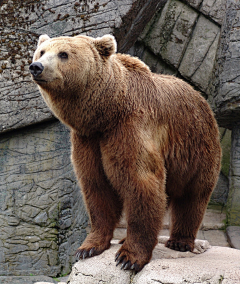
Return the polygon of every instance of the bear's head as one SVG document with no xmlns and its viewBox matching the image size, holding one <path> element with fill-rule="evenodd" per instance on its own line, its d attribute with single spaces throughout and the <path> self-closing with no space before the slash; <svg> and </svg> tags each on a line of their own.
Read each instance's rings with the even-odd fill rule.
<svg viewBox="0 0 240 284">
<path fill-rule="evenodd" d="M 67 36 L 55 38 L 51 38 L 47 35 L 40 35 L 37 48 L 34 54 L 33 61 L 29 68 L 32 75 L 33 80 L 39 85 L 40 89 L 44 89 L 48 91 L 55 90 L 64 91 L 64 92 L 76 89 L 78 90 L 85 85 L 89 77 L 94 77 L 96 72 L 96 68 L 99 68 L 100 62 L 106 62 L 112 54 L 116 52 L 116 42 L 114 37 L 110 35 L 106 35 L 96 39 L 91 37 L 83 36 L 67 37 Z"/>
<path fill-rule="evenodd" d="M 104 113 L 106 108 L 109 108 L 106 102 L 111 100 L 103 100 L 102 93 L 106 94 L 105 90 L 109 83 L 109 78 L 111 74 L 111 68 L 112 56 L 116 51 L 116 42 L 114 36 L 108 35 L 98 38 L 94 38 L 80 35 L 73 37 L 65 37 L 51 38 L 46 35 L 42 35 L 39 39 L 37 48 L 34 54 L 33 61 L 29 68 L 34 82 L 38 84 L 41 93 L 46 103 L 56 116 L 63 122 L 73 128 L 80 129 L 86 134 L 91 129 L 99 129 L 101 125 L 107 124 L 99 119 L 99 113 Z M 108 91 L 109 94 L 112 98 L 112 92 Z M 110 103 L 113 104 L 113 99 Z"/>
</svg>

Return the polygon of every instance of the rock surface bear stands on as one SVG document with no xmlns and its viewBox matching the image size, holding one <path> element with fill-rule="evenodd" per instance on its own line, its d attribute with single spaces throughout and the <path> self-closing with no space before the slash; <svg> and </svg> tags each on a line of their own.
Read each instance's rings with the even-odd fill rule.
<svg viewBox="0 0 240 284">
<path fill-rule="evenodd" d="M 186 252 L 177 252 L 164 247 L 164 244 L 158 244 L 154 250 L 151 262 L 144 267 L 143 270 L 135 275 L 134 272 L 123 271 L 116 267 L 113 261 L 114 255 L 119 248 L 119 244 L 113 244 L 110 249 L 106 251 L 101 255 L 88 259 L 78 261 L 74 266 L 68 280 L 67 284 L 93 284 L 97 283 L 114 284 L 156 284 L 160 283 L 165 284 L 181 284 L 185 283 L 192 284 L 200 283 L 205 284 L 240 284 L 240 256 L 239 251 L 231 248 L 214 247 L 210 247 L 207 241 L 196 240 L 194 253 Z M 165 242 L 167 238 L 162 238 L 161 242 Z"/>
<path fill-rule="evenodd" d="M 38 85 L 43 98 L 56 117 L 71 129 L 72 160 L 76 175 L 80 184 L 91 223 L 91 231 L 81 246 L 77 249 L 76 256 L 83 259 L 97 255 L 109 248 L 115 227 L 118 223 L 124 208 L 128 225 L 127 235 L 122 241 L 115 260 L 125 270 L 140 271 L 151 259 L 153 249 L 157 243 L 157 238 L 162 225 L 167 205 L 171 211 L 171 225 L 170 237 L 166 244 L 169 248 L 181 251 L 192 251 L 197 232 L 203 218 L 209 199 L 218 179 L 221 163 L 221 151 L 218 127 L 212 111 L 205 99 L 187 83 L 175 77 L 152 73 L 147 65 L 138 59 L 127 55 L 116 53 L 117 43 L 112 35 L 95 38 L 84 36 L 50 38 L 46 35 L 41 35 L 32 62 L 29 68 L 34 82 Z"/>
</svg>

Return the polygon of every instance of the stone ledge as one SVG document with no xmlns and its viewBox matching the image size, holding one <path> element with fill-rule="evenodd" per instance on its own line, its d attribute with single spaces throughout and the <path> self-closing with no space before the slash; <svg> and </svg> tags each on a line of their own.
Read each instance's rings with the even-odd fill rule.
<svg viewBox="0 0 240 284">
<path fill-rule="evenodd" d="M 170 283 L 174 284 L 181 283 L 198 283 L 211 284 L 215 283 L 230 284 L 234 284 L 239 283 L 240 275 L 240 251 L 235 249 L 218 247 L 208 247 L 207 242 L 197 241 L 199 247 L 203 248 L 204 253 L 195 254 L 188 252 L 185 253 L 173 251 L 167 248 L 162 244 L 158 244 L 154 250 L 153 257 L 150 263 L 144 267 L 142 271 L 136 274 L 130 271 L 123 271 L 114 263 L 114 256 L 120 245 L 116 244 L 112 244 L 111 248 L 100 255 L 89 259 L 78 261 L 74 266 L 67 282 L 69 284 L 75 284 L 79 283 L 90 284 L 96 283 L 115 284 L 145 284 Z"/>
<path fill-rule="evenodd" d="M 240 226 L 230 226 L 226 228 L 227 237 L 228 241 L 231 246 L 232 247 L 240 250 Z"/>
</svg>

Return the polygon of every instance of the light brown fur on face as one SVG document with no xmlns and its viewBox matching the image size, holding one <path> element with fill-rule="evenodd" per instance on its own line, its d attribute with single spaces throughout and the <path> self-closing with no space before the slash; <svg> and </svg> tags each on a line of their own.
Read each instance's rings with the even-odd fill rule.
<svg viewBox="0 0 240 284">
<path fill-rule="evenodd" d="M 143 62 L 128 55 L 116 54 L 116 41 L 110 34 L 96 39 L 84 36 L 51 38 L 45 35 L 40 37 L 37 49 L 30 69 L 34 80 L 38 85 L 45 101 L 57 117 L 71 129 L 72 159 L 75 172 L 81 187 L 91 222 L 91 232 L 76 253 L 77 258 L 85 258 L 100 254 L 109 247 L 113 232 L 124 209 L 128 223 L 127 236 L 122 241 L 122 246 L 116 256 L 116 260 L 125 269 L 140 270 L 150 261 L 167 206 L 171 209 L 171 234 L 166 246 L 172 249 L 183 251 L 194 249 L 194 241 L 212 191 L 217 181 L 220 169 L 221 151 L 217 124 L 210 108 L 204 98 L 190 86 L 181 80 L 171 76 L 153 74 Z"/>
</svg>

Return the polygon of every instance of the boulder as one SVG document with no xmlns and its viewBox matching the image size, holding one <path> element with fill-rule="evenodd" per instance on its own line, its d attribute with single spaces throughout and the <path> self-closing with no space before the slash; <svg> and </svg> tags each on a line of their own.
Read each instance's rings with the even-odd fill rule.
<svg viewBox="0 0 240 284">
<path fill-rule="evenodd" d="M 114 260 L 115 253 L 119 249 L 120 245 L 116 244 L 112 244 L 111 248 L 100 255 L 93 258 L 78 261 L 74 266 L 68 280 L 67 284 L 76 284 L 80 283 L 89 284 L 101 283 L 112 284 L 154 284 L 160 283 L 165 284 L 195 283 L 214 284 L 218 283 L 225 284 L 233 284 L 240 283 L 240 251 L 235 249 L 218 247 L 210 247 L 207 242 L 197 240 L 194 253 L 186 252 L 178 252 L 168 249 L 162 244 L 158 244 L 154 250 L 153 257 L 150 263 L 145 266 L 142 271 L 136 274 L 134 272 L 121 270 L 120 267 L 116 267 Z"/>
</svg>

